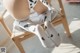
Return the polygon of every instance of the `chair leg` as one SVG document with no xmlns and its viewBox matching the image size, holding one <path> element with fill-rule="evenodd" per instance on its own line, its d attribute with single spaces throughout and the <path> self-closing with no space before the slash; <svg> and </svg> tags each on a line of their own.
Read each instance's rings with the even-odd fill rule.
<svg viewBox="0 0 80 53">
<path fill-rule="evenodd" d="M 13 39 L 14 42 L 18 48 L 20 52 L 21 53 L 25 53 L 23 46 L 21 45 L 21 41 L 18 40 L 20 39 Z"/>
<path fill-rule="evenodd" d="M 71 38 L 71 35 L 68 24 L 66 18 L 63 18 L 62 21 L 64 27 L 69 38 L 70 36 Z"/>
<path fill-rule="evenodd" d="M 5 23 L 3 19 L 0 20 L 1 22 L 1 23 L 9 35 L 11 36 L 11 34 L 12 34 L 10 30 Z"/>
</svg>

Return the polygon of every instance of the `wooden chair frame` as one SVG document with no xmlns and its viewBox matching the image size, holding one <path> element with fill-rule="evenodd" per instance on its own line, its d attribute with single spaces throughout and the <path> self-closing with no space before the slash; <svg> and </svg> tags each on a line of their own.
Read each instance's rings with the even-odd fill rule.
<svg viewBox="0 0 80 53">
<path fill-rule="evenodd" d="M 62 18 L 55 18 L 52 22 L 54 25 L 63 24 L 64 27 L 68 35 L 68 37 L 72 37 L 71 36 L 68 25 L 65 14 L 62 2 L 62 0 L 58 0 L 61 10 L 62 8 L 61 13 L 64 14 L 60 17 Z M 31 37 L 35 35 L 34 34 L 29 32 L 26 32 L 18 36 L 12 38 L 12 39 L 20 51 L 21 53 L 25 53 L 23 46 L 21 45 L 21 41 L 22 41 Z M 0 21 L 3 26 L 10 36 L 11 38 L 12 33 L 8 27 L 5 23 L 3 19 L 3 15 L 5 14 L 6 10 L 5 11 L 1 17 L 0 15 Z M 22 35 L 22 39 L 21 37 Z M 24 36 L 23 37 L 23 35 L 24 35 Z"/>
</svg>

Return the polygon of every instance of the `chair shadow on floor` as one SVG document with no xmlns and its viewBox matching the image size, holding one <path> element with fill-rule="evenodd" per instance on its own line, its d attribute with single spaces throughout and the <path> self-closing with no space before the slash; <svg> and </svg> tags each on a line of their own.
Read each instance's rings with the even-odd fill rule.
<svg viewBox="0 0 80 53">
<path fill-rule="evenodd" d="M 80 29 L 77 30 L 72 33 L 72 39 L 71 40 L 74 45 L 79 48 L 80 48 Z"/>
<path fill-rule="evenodd" d="M 69 53 L 73 52 L 73 51 L 77 49 L 75 48 L 78 48 L 77 51 L 78 49 L 77 53 L 80 53 L 80 29 L 77 30 L 72 33 L 72 37 L 70 38 L 65 37 L 65 35 L 63 35 L 62 40 L 62 44 L 66 45 L 65 46 L 65 48 L 63 45 L 62 48 L 66 49 L 66 48 L 66 46 L 69 48 L 68 50 L 67 48 L 68 52 Z M 73 50 L 69 50 L 69 49 L 71 48 Z"/>
<path fill-rule="evenodd" d="M 80 29 L 76 30 L 75 31 L 71 33 L 71 36 L 73 36 L 71 38 L 66 37 L 65 34 L 61 34 L 61 39 L 62 39 L 62 41 L 61 44 L 58 49 L 59 49 L 59 51 L 61 51 L 63 53 L 64 52 L 64 53 L 73 53 L 73 52 L 80 53 Z M 65 50 L 63 51 L 63 50 Z M 65 52 L 64 51 L 65 51 Z"/>
<path fill-rule="evenodd" d="M 77 17 L 73 17 L 71 20 L 71 22 L 69 24 L 71 30 L 72 28 L 71 32 L 72 30 L 71 34 L 72 38 L 70 39 L 69 39 L 73 45 L 74 45 L 79 48 L 80 48 L 80 24 L 79 26 L 80 22 L 80 18 L 79 17 L 75 18 Z"/>
<path fill-rule="evenodd" d="M 78 53 L 80 53 L 79 51 Z"/>
</svg>

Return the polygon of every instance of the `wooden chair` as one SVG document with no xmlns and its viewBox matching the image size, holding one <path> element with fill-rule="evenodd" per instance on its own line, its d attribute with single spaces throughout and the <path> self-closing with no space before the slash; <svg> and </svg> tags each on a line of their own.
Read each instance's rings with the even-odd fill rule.
<svg viewBox="0 0 80 53">
<path fill-rule="evenodd" d="M 63 24 L 64 28 L 66 31 L 68 35 L 68 37 L 72 37 L 71 36 L 68 25 L 65 14 L 64 9 L 62 4 L 62 0 L 58 0 L 59 2 L 60 7 L 62 10 L 61 9 L 62 16 L 58 18 L 55 18 L 52 22 L 54 25 Z M 31 37 L 35 35 L 34 34 L 29 32 L 26 32 L 22 33 L 18 33 L 14 35 L 19 35 L 12 38 L 12 39 L 18 48 L 21 53 L 25 53 L 25 52 L 22 45 L 21 46 L 21 41 L 22 41 Z M 0 21 L 3 26 L 7 32 L 10 36 L 11 38 L 13 34 L 5 23 L 3 17 L 6 11 L 5 9 L 5 11 L 0 17 Z"/>
<path fill-rule="evenodd" d="M 60 17 L 56 17 L 52 22 L 54 25 L 63 24 L 64 28 L 65 29 L 68 36 L 69 37 L 71 37 L 70 30 L 69 29 L 68 22 L 67 22 L 65 13 L 64 8 L 62 2 L 62 0 L 58 0 L 60 6 L 60 10 L 61 16 Z"/>
</svg>

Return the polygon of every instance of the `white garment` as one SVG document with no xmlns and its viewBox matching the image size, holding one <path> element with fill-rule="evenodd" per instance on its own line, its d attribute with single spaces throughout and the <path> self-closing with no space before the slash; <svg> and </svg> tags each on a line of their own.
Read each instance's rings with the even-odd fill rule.
<svg viewBox="0 0 80 53">
<path fill-rule="evenodd" d="M 20 27 L 20 28 L 25 30 L 26 31 L 32 32 L 32 33 L 36 34 L 44 47 L 53 48 L 56 46 L 59 46 L 60 44 L 60 37 L 59 33 L 56 32 L 56 31 L 50 22 L 56 17 L 58 13 L 55 11 L 53 11 L 53 14 L 50 10 L 50 8 L 49 10 L 49 11 L 46 12 L 42 14 L 39 14 L 33 10 L 33 14 L 32 14 L 27 18 L 29 19 L 23 20 L 19 21 L 21 20 L 17 21 L 19 20 L 15 20 L 13 25 L 15 26 L 12 28 Z M 44 25 L 45 28 L 42 27 L 41 24 L 45 24 Z M 49 7 L 47 5 L 48 9 Z M 34 0 L 29 0 L 32 1 Z M 41 1 L 43 0 L 39 0 Z M 44 4 L 44 3 L 43 2 L 43 4 Z M 46 5 L 46 4 L 45 3 L 45 5 Z"/>
</svg>

